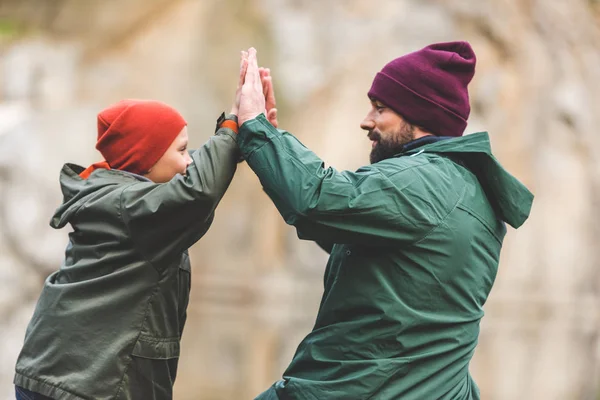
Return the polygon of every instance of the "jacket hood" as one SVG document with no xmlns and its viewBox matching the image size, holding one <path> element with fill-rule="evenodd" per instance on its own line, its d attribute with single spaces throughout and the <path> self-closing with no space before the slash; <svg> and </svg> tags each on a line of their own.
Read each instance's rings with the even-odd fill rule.
<svg viewBox="0 0 600 400">
<path fill-rule="evenodd" d="M 526 221 L 530 213 L 534 196 L 523 184 L 505 170 L 491 152 L 489 136 L 487 132 L 480 132 L 461 137 L 442 140 L 438 140 L 433 143 L 408 150 L 402 155 L 415 154 L 420 152 L 429 153 L 438 153 L 447 155 L 462 162 L 469 170 L 475 174 L 495 211 L 499 218 L 513 227 L 518 228 Z"/>
<path fill-rule="evenodd" d="M 83 204 L 89 199 L 93 197 L 99 197 L 113 190 L 114 186 L 126 182 L 133 182 L 139 179 L 136 175 L 117 170 L 107 170 L 101 169 L 97 170 L 87 179 L 80 178 L 79 174 L 84 171 L 83 167 L 73 164 L 65 164 L 60 173 L 60 183 L 63 196 L 63 202 L 56 210 L 50 222 L 50 226 L 56 229 L 63 228 L 67 223 L 71 222 L 72 218 Z"/>
</svg>

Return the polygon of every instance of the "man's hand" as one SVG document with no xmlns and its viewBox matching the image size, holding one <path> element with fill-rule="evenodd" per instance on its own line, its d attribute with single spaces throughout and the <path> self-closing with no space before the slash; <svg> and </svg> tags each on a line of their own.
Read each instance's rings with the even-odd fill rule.
<svg viewBox="0 0 600 400">
<path fill-rule="evenodd" d="M 231 109 L 230 114 L 238 115 L 239 109 L 240 97 L 241 99 L 242 86 L 243 86 L 247 68 L 248 66 L 248 52 L 242 50 L 240 60 L 240 74 L 238 84 L 236 91 L 234 103 Z"/>
<path fill-rule="evenodd" d="M 266 109 L 265 114 L 267 118 L 272 125 L 277 128 L 278 127 L 277 114 L 276 102 L 273 87 L 272 79 L 270 73 L 270 69 L 266 68 L 259 68 L 259 72 L 261 80 L 263 87 L 263 92 L 265 97 L 266 105 Z"/>
<path fill-rule="evenodd" d="M 250 48 L 248 51 L 248 61 L 241 92 L 238 114 L 238 123 L 240 127 L 247 121 L 256 117 L 260 114 L 265 112 L 266 101 L 258 65 L 256 54 L 256 49 Z"/>
</svg>

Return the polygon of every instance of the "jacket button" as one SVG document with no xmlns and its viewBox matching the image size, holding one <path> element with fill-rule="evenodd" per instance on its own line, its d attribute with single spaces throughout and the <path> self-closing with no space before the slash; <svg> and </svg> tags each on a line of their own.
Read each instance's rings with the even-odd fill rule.
<svg viewBox="0 0 600 400">
<path fill-rule="evenodd" d="M 351 255 L 351 251 L 350 250 L 346 250 L 346 255 L 349 256 Z"/>
</svg>

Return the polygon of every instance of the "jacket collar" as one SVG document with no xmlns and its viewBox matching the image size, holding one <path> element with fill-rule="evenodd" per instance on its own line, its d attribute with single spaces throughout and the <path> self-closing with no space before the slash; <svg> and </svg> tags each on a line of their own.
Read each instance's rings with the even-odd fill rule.
<svg viewBox="0 0 600 400">
<path fill-rule="evenodd" d="M 409 152 L 409 151 L 420 147 L 426 145 L 449 139 L 453 139 L 453 137 L 444 136 L 440 136 L 428 135 L 430 136 L 425 136 L 414 140 L 403 145 L 401 153 Z"/>
<path fill-rule="evenodd" d="M 403 151 L 396 157 L 401 157 L 406 155 L 435 154 L 457 161 L 471 171 L 477 178 L 499 218 L 516 228 L 524 223 L 530 212 L 533 200 L 533 194 L 520 182 L 503 168 L 492 153 L 488 132 L 479 132 L 460 137 L 424 137 L 408 143 L 404 147 Z"/>
</svg>

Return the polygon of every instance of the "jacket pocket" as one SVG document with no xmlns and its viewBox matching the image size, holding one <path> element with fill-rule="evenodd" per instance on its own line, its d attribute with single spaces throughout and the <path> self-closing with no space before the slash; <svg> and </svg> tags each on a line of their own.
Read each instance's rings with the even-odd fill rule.
<svg viewBox="0 0 600 400">
<path fill-rule="evenodd" d="M 131 362 L 123 380 L 124 384 L 123 393 L 118 399 L 141 400 L 173 400 L 173 384 L 176 378 L 179 353 L 179 338 L 159 338 L 142 335 L 137 341 L 131 354 Z"/>
<path fill-rule="evenodd" d="M 133 356 L 150 359 L 164 359 L 162 360 L 179 358 L 180 354 L 180 342 L 179 338 L 157 338 L 141 335 L 134 346 L 132 353 Z"/>
</svg>

